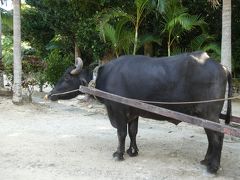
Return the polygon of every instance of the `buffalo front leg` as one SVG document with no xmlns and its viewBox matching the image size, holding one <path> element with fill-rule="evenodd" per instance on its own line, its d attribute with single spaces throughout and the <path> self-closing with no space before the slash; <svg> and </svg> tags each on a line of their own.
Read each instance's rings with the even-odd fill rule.
<svg viewBox="0 0 240 180">
<path fill-rule="evenodd" d="M 206 165 L 207 167 L 208 172 L 212 173 L 216 173 L 218 170 L 220 166 L 221 155 L 223 143 L 224 134 L 222 133 L 216 132 L 211 130 L 205 129 L 208 139 L 208 149 L 205 158 L 201 163 Z"/>
<path fill-rule="evenodd" d="M 119 143 L 118 146 L 117 150 L 114 154 L 113 152 L 113 157 L 117 159 L 115 160 L 120 160 L 118 161 L 124 160 L 123 156 L 125 151 L 125 141 L 127 133 L 127 123 L 123 122 L 120 125 L 118 122 L 117 127 L 118 143 Z"/>
<path fill-rule="evenodd" d="M 139 152 L 136 142 L 136 137 L 138 130 L 138 118 L 136 118 L 136 119 L 128 123 L 128 131 L 130 139 L 130 146 L 128 150 L 127 149 L 127 153 L 129 154 L 129 156 L 133 157 L 138 155 L 138 150 Z"/>
</svg>

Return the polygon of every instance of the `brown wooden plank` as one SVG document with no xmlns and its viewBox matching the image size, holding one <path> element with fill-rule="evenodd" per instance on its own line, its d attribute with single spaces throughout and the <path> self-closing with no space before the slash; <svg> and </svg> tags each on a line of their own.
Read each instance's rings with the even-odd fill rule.
<svg viewBox="0 0 240 180">
<path fill-rule="evenodd" d="M 231 121 L 236 123 L 240 124 L 240 117 L 232 116 L 231 119 Z"/>
<path fill-rule="evenodd" d="M 240 124 L 240 117 L 232 116 L 231 117 L 231 122 L 237 123 Z M 226 117 L 226 115 L 224 114 L 220 114 L 220 119 L 225 119 Z"/>
<path fill-rule="evenodd" d="M 151 112 L 157 114 L 175 119 L 192 124 L 194 124 L 205 128 L 224 133 L 230 135 L 238 137 L 240 137 L 240 129 L 217 123 L 200 118 L 191 116 L 189 115 L 174 111 L 160 107 L 144 103 L 136 100 L 130 99 L 116 95 L 115 95 L 95 89 L 82 86 L 80 86 L 79 90 L 84 93 L 90 94 L 99 97 L 113 101 L 127 105 Z"/>
</svg>

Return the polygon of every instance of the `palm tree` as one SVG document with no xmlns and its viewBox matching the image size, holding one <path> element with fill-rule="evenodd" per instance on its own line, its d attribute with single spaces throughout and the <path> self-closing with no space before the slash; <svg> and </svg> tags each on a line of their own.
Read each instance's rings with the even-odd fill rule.
<svg viewBox="0 0 240 180">
<path fill-rule="evenodd" d="M 2 55 L 2 40 L 1 42 L 2 36 L 2 17 L 1 16 L 2 12 L 0 9 L 0 88 L 4 88 L 4 80 L 3 73 L 3 69 L 2 66 L 3 68 Z"/>
<path fill-rule="evenodd" d="M 12 14 L 7 11 L 2 9 L 1 7 L 0 10 L 0 38 L 2 41 L 3 28 L 3 26 L 8 27 L 6 28 L 12 29 L 12 24 L 13 26 L 12 19 Z M 0 43 L 0 87 L 3 88 L 4 88 L 4 75 L 3 77 L 4 71 L 3 59 L 2 46 L 2 42 L 1 40 Z M 1 0 L 0 5 L 1 5 L 5 4 L 3 3 L 8 1 L 5 0 Z"/>
<path fill-rule="evenodd" d="M 221 50 L 221 63 L 226 66 L 229 70 L 230 72 L 232 68 L 231 63 L 232 54 L 231 49 L 232 49 L 231 44 L 231 0 L 223 0 L 222 9 L 222 33 Z"/>
<path fill-rule="evenodd" d="M 187 12 L 187 8 L 183 7 L 179 1 L 177 0 L 169 0 L 167 4 L 166 5 L 165 9 L 162 14 L 164 27 L 162 31 L 162 34 L 167 34 L 167 44 L 168 56 L 172 55 L 171 54 L 171 48 L 174 42 L 183 35 L 184 32 L 189 31 L 190 31 L 196 27 L 200 26 L 204 32 L 204 29 L 205 21 L 201 18 L 197 16 L 191 15 Z"/>
<path fill-rule="evenodd" d="M 232 56 L 231 37 L 231 0 L 222 0 L 222 30 L 221 49 L 221 64 L 222 64 L 227 67 L 230 72 L 232 71 L 232 65 L 231 60 Z M 219 5 L 219 0 L 208 0 L 214 4 L 212 5 Z M 227 112 L 227 101 L 225 101 L 224 104 L 223 111 L 224 113 Z M 228 85 L 226 88 L 226 94 L 228 94 Z"/>
<path fill-rule="evenodd" d="M 2 36 L 2 9 L 0 9 L 0 87 L 3 88 L 4 86 L 4 82 L 3 69 L 2 54 L 2 40 L 1 42 Z M 1 0 L 0 4 L 2 5 L 4 2 L 5 1 Z"/>
<path fill-rule="evenodd" d="M 217 45 L 219 44 L 213 41 L 215 41 L 215 37 L 210 35 L 207 33 L 203 33 L 195 37 L 191 40 L 189 49 L 192 51 L 201 50 L 208 52 L 211 56 L 212 57 L 218 60 L 222 59 L 220 58 L 221 54 L 221 50 L 220 45 Z"/>
<path fill-rule="evenodd" d="M 110 25 L 112 24 L 106 23 L 104 24 L 103 31 L 101 34 L 102 38 L 106 44 L 106 40 L 110 41 L 111 48 L 112 48 L 114 53 L 117 58 L 122 52 L 123 51 L 127 54 L 129 54 L 130 48 L 132 43 L 133 35 L 131 32 L 123 28 L 121 21 L 116 24 L 116 26 Z"/>
<path fill-rule="evenodd" d="M 221 63 L 226 66 L 229 70 L 230 72 L 232 69 L 231 60 L 232 56 L 231 37 L 231 0 L 222 0 L 222 30 L 221 49 Z M 220 0 L 207 0 L 211 2 L 214 7 L 219 6 L 220 4 Z"/>
<path fill-rule="evenodd" d="M 20 14 L 20 10 L 21 0 L 13 0 L 13 27 L 14 45 L 14 74 L 13 93 L 13 98 L 12 100 L 14 104 L 22 104 L 22 90 L 21 83 L 22 73 L 21 54 L 21 27 Z"/>
<path fill-rule="evenodd" d="M 147 6 L 149 2 L 149 0 L 135 0 L 136 10 L 136 16 L 131 18 L 133 21 L 135 27 L 135 31 L 134 44 L 133 55 L 137 54 L 136 53 L 137 48 L 138 44 L 138 34 L 139 28 L 143 20 L 146 16 L 149 11 L 146 10 Z"/>
<path fill-rule="evenodd" d="M 134 36 L 132 32 L 130 32 L 126 27 L 125 29 L 125 24 L 129 22 L 129 15 L 119 9 L 115 9 L 115 10 L 103 14 L 100 19 L 98 26 L 98 28 L 100 35 L 104 42 L 105 44 L 108 40 L 110 43 L 111 48 L 117 58 L 124 50 L 124 54 L 129 54 L 130 50 L 130 46 L 131 47 L 134 40 Z M 111 23 L 110 25 L 110 20 L 113 18 L 120 18 L 117 22 L 112 25 Z"/>
<path fill-rule="evenodd" d="M 127 13 L 120 9 L 114 9 L 113 11 L 105 13 L 99 24 L 99 28 L 101 36 L 102 36 L 105 42 L 106 38 L 110 40 L 114 48 L 116 53 L 119 53 L 118 48 L 119 48 L 118 43 L 122 43 L 120 45 L 126 45 L 123 49 L 128 51 L 130 47 L 131 44 L 133 44 L 133 49 L 132 54 L 135 55 L 139 44 L 139 29 L 141 24 L 143 20 L 146 16 L 151 11 L 148 7 L 150 1 L 148 0 L 136 0 L 134 1 L 136 9 L 136 10 L 134 15 Z M 125 24 L 130 23 L 131 23 L 134 27 L 134 34 L 132 38 L 132 33 L 123 28 Z M 109 24 L 110 20 L 115 19 L 120 19 L 115 28 Z M 124 32 L 128 36 L 124 39 L 121 39 L 119 35 L 120 35 Z"/>
</svg>

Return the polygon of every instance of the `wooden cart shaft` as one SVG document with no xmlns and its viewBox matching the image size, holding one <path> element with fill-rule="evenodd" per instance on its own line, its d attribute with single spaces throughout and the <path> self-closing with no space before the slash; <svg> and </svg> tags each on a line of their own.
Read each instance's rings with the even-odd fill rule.
<svg viewBox="0 0 240 180">
<path fill-rule="evenodd" d="M 130 99 L 116 95 L 112 94 L 93 88 L 89 88 L 84 86 L 80 86 L 79 90 L 84 93 L 99 97 L 106 99 L 123 104 L 130 106 L 153 113 L 175 119 L 184 122 L 192 124 L 209 129 L 226 134 L 233 136 L 240 137 L 240 129 L 238 128 L 232 127 L 228 125 L 218 123 L 214 122 L 204 119 L 198 117 L 192 116 L 160 107 L 141 102 L 141 101 Z M 240 118 L 236 117 L 235 118 L 235 119 L 238 123 Z"/>
</svg>

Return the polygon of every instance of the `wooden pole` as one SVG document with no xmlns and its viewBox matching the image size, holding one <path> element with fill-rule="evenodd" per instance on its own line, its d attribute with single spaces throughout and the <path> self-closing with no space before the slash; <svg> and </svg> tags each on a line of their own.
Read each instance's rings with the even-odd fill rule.
<svg viewBox="0 0 240 180">
<path fill-rule="evenodd" d="M 219 132 L 230 135 L 238 137 L 240 137 L 240 129 L 231 127 L 226 125 L 214 122 L 204 119 L 197 117 L 192 116 L 160 107 L 144 103 L 140 101 L 127 98 L 116 95 L 101 91 L 101 90 L 90 88 L 84 86 L 80 86 L 79 90 L 83 93 L 91 94 L 92 95 L 106 99 L 123 104 L 137 108 L 143 110 L 163 116 L 171 118 L 199 126 Z"/>
</svg>

